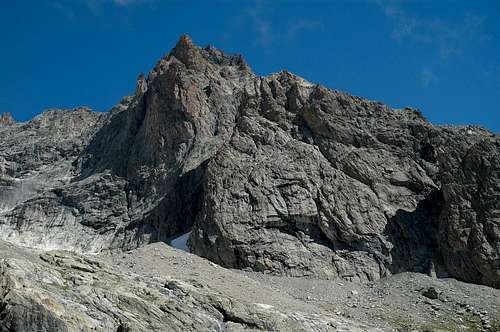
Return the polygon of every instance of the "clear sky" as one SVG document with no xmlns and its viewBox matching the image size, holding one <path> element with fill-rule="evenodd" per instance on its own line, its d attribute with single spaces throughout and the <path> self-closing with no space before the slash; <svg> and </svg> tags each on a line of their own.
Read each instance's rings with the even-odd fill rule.
<svg viewBox="0 0 500 332">
<path fill-rule="evenodd" d="M 98 111 L 105 111 L 134 89 L 135 81 L 140 72 L 148 72 L 159 58 L 170 51 L 182 33 L 188 33 L 197 45 L 211 44 L 230 53 L 241 53 L 257 74 L 264 75 L 286 69 L 316 83 L 398 107 L 409 106 L 419 108 L 430 121 L 440 124 L 478 124 L 500 133 L 500 0 L 426 1 L 242 1 L 106 0 L 6 0 L 0 2 L 1 51 L 0 56 L 0 112 L 10 111 L 17 120 L 26 120 L 48 108 L 65 108 L 86 105 Z"/>
</svg>

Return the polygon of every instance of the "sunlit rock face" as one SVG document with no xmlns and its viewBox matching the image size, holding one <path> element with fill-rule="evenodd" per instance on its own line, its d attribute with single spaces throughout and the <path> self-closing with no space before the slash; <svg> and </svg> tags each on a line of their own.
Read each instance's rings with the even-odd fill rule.
<svg viewBox="0 0 500 332">
<path fill-rule="evenodd" d="M 30 247 L 94 252 L 129 249 L 157 241 L 167 242 L 191 231 L 188 244 L 192 252 L 227 267 L 242 268 L 293 276 L 311 276 L 365 281 L 404 271 L 426 272 L 499 287 L 499 223 L 498 136 L 477 127 L 433 127 L 416 109 L 397 109 L 313 84 L 286 71 L 264 77 L 256 76 L 240 56 L 230 56 L 212 47 L 200 48 L 184 35 L 171 52 L 159 61 L 147 76 L 139 76 L 135 92 L 124 99 L 108 113 L 96 113 L 84 108 L 72 110 L 51 110 L 26 123 L 2 120 L 0 130 L 0 238 Z"/>
</svg>

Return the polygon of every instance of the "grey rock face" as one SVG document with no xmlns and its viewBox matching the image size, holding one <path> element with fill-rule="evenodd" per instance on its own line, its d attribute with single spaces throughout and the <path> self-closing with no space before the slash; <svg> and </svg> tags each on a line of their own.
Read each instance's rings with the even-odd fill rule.
<svg viewBox="0 0 500 332">
<path fill-rule="evenodd" d="M 447 268 L 451 275 L 467 280 L 500 288 L 500 157 L 500 140 L 497 136 L 479 139 L 475 144 L 468 144 L 462 140 L 458 140 L 447 142 L 454 148 L 440 154 L 442 185 L 445 202 L 441 215 L 440 232 L 442 254 L 446 257 Z"/>
<path fill-rule="evenodd" d="M 415 269 L 422 271 L 428 268 L 434 253 L 415 237 L 416 248 L 397 248 L 389 238 L 403 236 L 420 225 L 413 225 L 403 231 L 397 224 L 408 220 L 397 216 L 401 213 L 415 211 L 420 202 L 437 190 L 436 164 L 419 157 L 424 144 L 419 137 L 431 128 L 420 115 L 411 110 L 393 111 L 382 105 L 312 85 L 288 73 L 281 73 L 268 78 L 260 79 L 254 90 L 249 92 L 233 137 L 208 165 L 205 190 L 208 197 L 195 227 L 191 243 L 195 252 L 226 265 L 278 272 L 296 276 L 311 275 L 362 280 L 372 280 L 388 274 L 393 270 Z M 434 216 L 421 215 L 411 214 L 413 224 L 432 223 Z M 422 252 L 410 262 L 401 261 L 409 249 Z"/>
<path fill-rule="evenodd" d="M 255 76 L 240 56 L 229 56 L 212 47 L 198 48 L 184 35 L 168 56 L 160 60 L 147 77 L 140 75 L 134 94 L 125 98 L 107 114 L 92 113 L 87 110 L 48 112 L 26 124 L 17 124 L 0 128 L 0 138 L 11 143 L 0 148 L 1 194 L 0 233 L 2 238 L 33 247 L 94 252 L 134 248 L 150 242 L 163 241 L 192 229 L 190 244 L 192 252 L 225 266 L 295 276 L 310 276 L 365 281 L 404 271 L 412 271 L 449 276 L 498 287 L 499 278 L 498 159 L 498 137 L 484 130 L 473 127 L 436 127 L 427 122 L 419 112 L 410 108 L 394 110 L 384 105 L 312 84 L 288 72 L 282 72 L 266 77 Z"/>
<path fill-rule="evenodd" d="M 0 129 L 0 140 L 4 143 L 0 147 L 0 237 L 25 245 L 34 247 L 71 249 L 75 246 L 71 242 L 80 241 L 86 246 L 90 246 L 92 235 L 86 236 L 87 230 L 77 219 L 78 211 L 60 197 L 61 187 L 72 187 L 70 183 L 78 171 L 72 164 L 82 152 L 106 115 L 92 112 L 84 107 L 73 110 L 49 110 L 27 123 L 18 123 Z"/>
</svg>

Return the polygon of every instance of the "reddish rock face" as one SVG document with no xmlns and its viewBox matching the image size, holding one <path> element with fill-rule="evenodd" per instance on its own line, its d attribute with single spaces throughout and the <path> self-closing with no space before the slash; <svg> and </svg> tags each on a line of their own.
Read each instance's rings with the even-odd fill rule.
<svg viewBox="0 0 500 332">
<path fill-rule="evenodd" d="M 2 113 L 0 116 L 0 125 L 7 126 L 9 126 L 15 123 L 15 121 L 11 114 L 12 113 L 7 112 L 6 113 Z"/>
</svg>

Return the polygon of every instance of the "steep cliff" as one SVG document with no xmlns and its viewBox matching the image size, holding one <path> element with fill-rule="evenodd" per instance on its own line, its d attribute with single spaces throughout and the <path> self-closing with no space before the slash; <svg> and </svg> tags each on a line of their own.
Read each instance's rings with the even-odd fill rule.
<svg viewBox="0 0 500 332">
<path fill-rule="evenodd" d="M 46 112 L 28 123 L 0 126 L 0 139 L 5 142 L 0 149 L 0 234 L 3 239 L 32 247 L 95 252 L 134 248 L 154 241 L 165 241 L 191 230 L 189 245 L 193 252 L 224 266 L 292 276 L 310 276 L 365 281 L 377 279 L 397 272 L 412 271 L 455 277 L 467 281 L 500 287 L 499 154 L 499 137 L 479 127 L 444 127 L 431 125 L 419 111 L 410 108 L 398 109 L 316 85 L 285 71 L 265 77 L 255 75 L 240 56 L 229 56 L 212 47 L 198 48 L 184 35 L 172 51 L 157 64 L 147 76 L 139 76 L 135 93 L 125 98 L 107 114 L 93 113 L 86 109 Z"/>
</svg>

